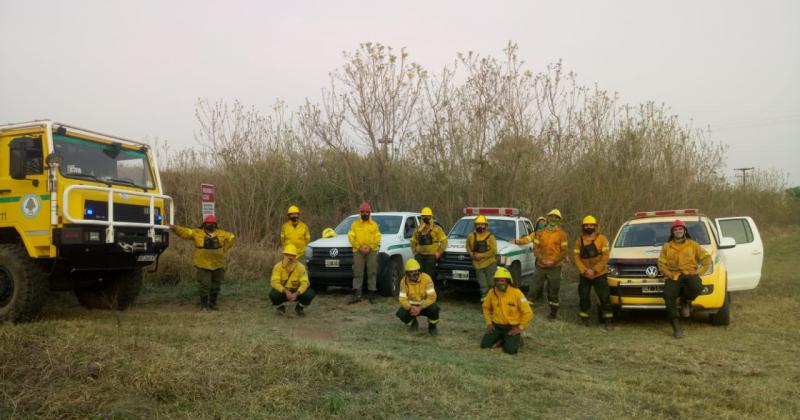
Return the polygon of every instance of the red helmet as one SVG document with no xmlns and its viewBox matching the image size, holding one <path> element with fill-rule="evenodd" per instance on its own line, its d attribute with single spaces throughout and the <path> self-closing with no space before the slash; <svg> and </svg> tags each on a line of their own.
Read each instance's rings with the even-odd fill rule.
<svg viewBox="0 0 800 420">
<path fill-rule="evenodd" d="M 679 220 L 675 220 L 672 224 L 671 229 L 673 229 L 676 227 L 682 227 L 685 229 L 687 229 L 687 225 L 681 220 L 677 219 Z"/>
<path fill-rule="evenodd" d="M 367 212 L 371 213 L 371 209 L 370 205 L 366 202 L 364 202 L 360 205 L 359 210 L 359 212 Z"/>
<path fill-rule="evenodd" d="M 217 222 L 215 215 L 206 215 L 203 221 L 204 224 L 211 223 L 216 224 Z"/>
</svg>

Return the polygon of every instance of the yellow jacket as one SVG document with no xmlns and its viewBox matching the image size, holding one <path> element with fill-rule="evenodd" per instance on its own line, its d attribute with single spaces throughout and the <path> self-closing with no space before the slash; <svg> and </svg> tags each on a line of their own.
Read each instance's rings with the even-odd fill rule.
<svg viewBox="0 0 800 420">
<path fill-rule="evenodd" d="M 408 281 L 407 277 L 403 277 L 400 282 L 399 302 L 404 309 L 410 309 L 412 305 L 419 305 L 423 310 L 436 302 L 437 297 L 433 282 L 430 276 L 425 273 L 420 273 L 419 277 L 419 281 L 415 283 Z"/>
<path fill-rule="evenodd" d="M 288 265 L 285 258 L 274 266 L 271 279 L 271 287 L 278 292 L 282 293 L 287 289 L 296 289 L 301 295 L 307 290 L 310 284 L 305 266 L 296 260 L 292 265 Z"/>
<path fill-rule="evenodd" d="M 295 246 L 298 252 L 298 256 L 303 256 L 305 253 L 305 249 L 311 238 L 308 226 L 300 220 L 295 227 L 291 221 L 287 221 L 282 226 L 280 235 L 280 239 L 283 247 L 290 243 Z"/>
<path fill-rule="evenodd" d="M 711 264 L 711 255 L 706 251 L 696 242 L 687 238 L 681 243 L 674 240 L 669 241 L 663 245 L 661 253 L 658 260 L 658 267 L 661 273 L 666 277 L 673 280 L 677 280 L 681 274 L 687 274 L 690 270 L 697 269 L 698 275 L 702 275 L 707 271 Z"/>
<path fill-rule="evenodd" d="M 423 222 L 416 230 L 412 236 L 410 241 L 413 254 L 430 255 L 434 255 L 438 252 L 443 253 L 447 246 L 447 238 L 442 228 L 434 223 L 432 223 L 432 228 Z M 432 244 L 428 245 L 423 245 L 419 242 L 428 235 L 431 235 Z"/>
<path fill-rule="evenodd" d="M 506 292 L 498 292 L 496 288 L 492 288 L 486 297 L 482 305 L 485 322 L 487 325 L 492 324 L 517 326 L 521 329 L 525 329 L 533 317 L 533 311 L 523 292 L 514 287 L 509 286 Z"/>
<path fill-rule="evenodd" d="M 588 269 L 592 269 L 595 274 L 591 279 L 596 278 L 608 273 L 608 262 L 610 253 L 609 242 L 606 236 L 598 233 L 593 238 L 586 236 L 582 236 L 575 241 L 573 250 L 575 263 L 581 276 Z M 593 243 L 600 254 L 594 257 L 585 259 L 581 258 L 581 243 L 585 247 Z"/>
<path fill-rule="evenodd" d="M 495 237 L 488 230 L 481 234 L 474 232 L 468 234 L 466 246 L 469 252 L 480 252 L 483 256 L 478 259 L 473 258 L 473 264 L 476 269 L 481 269 L 486 268 L 496 262 L 497 246 Z M 486 241 L 487 249 L 486 251 L 475 251 L 476 244 L 480 241 Z"/>
<path fill-rule="evenodd" d="M 175 231 L 176 235 L 184 239 L 193 239 L 195 247 L 193 263 L 196 267 L 209 270 L 214 270 L 224 268 L 225 264 L 224 254 L 234 245 L 236 237 L 232 233 L 217 229 L 210 235 L 203 228 L 191 228 L 179 226 L 175 226 Z M 215 249 L 205 249 L 206 238 L 211 239 L 216 238 L 219 248 Z"/>
<path fill-rule="evenodd" d="M 560 266 L 563 261 L 567 256 L 568 252 L 568 240 L 566 235 L 560 227 L 552 231 L 547 227 L 534 234 L 529 235 L 521 239 L 524 243 L 528 243 L 532 240 L 534 244 L 534 254 L 536 257 L 536 265 L 541 267 L 540 260 L 549 259 L 554 261 L 553 265 L 549 266 L 548 268 L 556 267 Z"/>
<path fill-rule="evenodd" d="M 365 222 L 359 218 L 354 221 L 348 234 L 348 237 L 354 252 L 358 252 L 361 247 L 366 246 L 370 247 L 373 251 L 377 251 L 380 246 L 381 235 L 378 224 L 371 218 Z"/>
</svg>

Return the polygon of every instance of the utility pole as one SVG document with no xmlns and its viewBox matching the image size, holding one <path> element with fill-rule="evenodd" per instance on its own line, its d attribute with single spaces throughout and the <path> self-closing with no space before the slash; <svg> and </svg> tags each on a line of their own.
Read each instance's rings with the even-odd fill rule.
<svg viewBox="0 0 800 420">
<path fill-rule="evenodd" d="M 754 170 L 754 168 L 752 167 L 747 167 L 745 168 L 734 168 L 735 171 L 740 171 L 741 173 L 740 178 L 741 176 L 742 180 L 743 187 L 746 187 L 747 173 L 749 171 Z"/>
</svg>

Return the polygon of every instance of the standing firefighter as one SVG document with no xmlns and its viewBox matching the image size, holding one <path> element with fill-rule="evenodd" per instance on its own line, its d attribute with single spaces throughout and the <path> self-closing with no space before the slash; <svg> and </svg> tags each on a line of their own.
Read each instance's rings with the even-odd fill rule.
<svg viewBox="0 0 800 420">
<path fill-rule="evenodd" d="M 311 289 L 306 268 L 302 263 L 298 261 L 298 250 L 293 244 L 288 244 L 284 247 L 283 254 L 283 259 L 275 265 L 273 269 L 270 283 L 271 287 L 269 294 L 269 298 L 279 314 L 286 314 L 286 302 L 296 302 L 295 311 L 298 316 L 305 316 L 304 307 L 309 305 L 315 296 L 313 289 Z"/>
<path fill-rule="evenodd" d="M 292 244 L 298 252 L 298 259 L 301 263 L 305 263 L 305 253 L 306 247 L 311 240 L 310 232 L 307 225 L 303 222 L 299 220 L 300 210 L 297 206 L 293 205 L 288 208 L 287 214 L 289 220 L 282 225 L 280 236 L 282 246 L 285 248 L 288 244 Z"/>
<path fill-rule="evenodd" d="M 193 263 L 197 270 L 197 280 L 199 284 L 201 309 L 207 309 L 216 310 L 219 292 L 224 276 L 225 259 L 224 254 L 235 244 L 235 235 L 217 228 L 217 218 L 213 215 L 207 215 L 200 228 L 191 228 L 174 225 L 172 228 L 176 235 L 184 239 L 193 239 L 195 247 Z"/>
<path fill-rule="evenodd" d="M 447 244 L 447 238 L 442 228 L 433 222 L 433 214 L 431 208 L 426 207 L 421 210 L 422 223 L 412 235 L 411 240 L 412 253 L 415 255 L 415 259 L 420 263 L 422 271 L 432 279 L 435 278 L 436 263 L 446 248 Z"/>
<path fill-rule="evenodd" d="M 428 331 L 431 336 L 438 336 L 437 326 L 439 319 L 439 308 L 436 302 L 437 297 L 432 279 L 425 272 L 420 272 L 421 266 L 413 257 L 405 264 L 405 275 L 400 282 L 399 302 L 401 306 L 396 312 L 396 316 L 407 325 L 410 334 L 418 329 L 417 316 L 426 316 L 428 320 Z"/>
<path fill-rule="evenodd" d="M 482 214 L 475 218 L 474 223 L 475 231 L 468 235 L 466 249 L 472 260 L 480 290 L 481 296 L 483 302 L 489 290 L 493 287 L 493 280 L 497 266 L 496 254 L 497 250 L 496 237 L 488 230 L 488 221 Z"/>
<path fill-rule="evenodd" d="M 371 209 L 368 203 L 364 202 L 359 209 L 360 217 L 352 223 L 348 236 L 354 254 L 353 269 L 354 277 L 351 304 L 359 302 L 364 281 L 364 271 L 366 266 L 368 290 L 368 299 L 371 304 L 375 304 L 375 293 L 377 289 L 377 268 L 378 264 L 377 253 L 380 245 L 381 235 L 378 224 L 371 217 Z"/>
<path fill-rule="evenodd" d="M 516 354 L 521 344 L 521 333 L 533 318 L 533 312 L 524 294 L 517 288 L 512 285 L 512 277 L 509 271 L 503 267 L 499 267 L 496 271 L 494 279 L 494 286 L 488 294 L 482 305 L 483 312 L 486 325 L 486 332 L 480 343 L 481 348 L 489 348 L 501 343 L 505 353 Z"/>
<path fill-rule="evenodd" d="M 547 216 L 547 226 L 537 233 L 533 239 L 534 247 L 534 254 L 536 258 L 536 269 L 533 277 L 532 296 L 539 295 L 546 281 L 547 285 L 548 302 L 550 307 L 549 319 L 555 319 L 560 305 L 559 295 L 561 278 L 561 264 L 568 254 L 568 242 L 566 234 L 559 226 L 562 220 L 561 212 L 557 209 L 553 209 Z M 531 242 L 531 236 L 512 241 L 517 244 L 524 244 Z"/>
<path fill-rule="evenodd" d="M 673 334 L 675 338 L 683 338 L 683 331 L 679 319 L 679 313 L 677 305 L 677 297 L 681 298 L 680 316 L 687 318 L 691 315 L 691 303 L 702 291 L 701 273 L 705 273 L 711 265 L 711 256 L 698 243 L 692 240 L 685 223 L 679 219 L 672 224 L 670 238 L 663 246 L 658 262 L 658 268 L 665 278 L 664 297 L 668 317 L 673 328 Z"/>
<path fill-rule="evenodd" d="M 610 251 L 608 239 L 597 231 L 598 224 L 596 218 L 590 215 L 584 218 L 582 222 L 582 234 L 575 242 L 573 251 L 576 265 L 579 273 L 579 284 L 578 289 L 580 305 L 579 315 L 584 325 L 589 325 L 589 311 L 591 304 L 590 294 L 593 287 L 600 302 L 601 316 L 601 322 L 610 323 L 613 318 L 607 281 L 608 262 Z"/>
</svg>

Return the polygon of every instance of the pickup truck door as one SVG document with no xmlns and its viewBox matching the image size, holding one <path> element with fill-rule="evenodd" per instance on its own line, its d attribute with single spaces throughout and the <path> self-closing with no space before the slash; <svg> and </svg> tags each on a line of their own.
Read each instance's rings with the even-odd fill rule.
<svg viewBox="0 0 800 420">
<path fill-rule="evenodd" d="M 715 218 L 716 225 L 721 237 L 731 237 L 737 242 L 734 248 L 720 250 L 727 267 L 728 291 L 747 290 L 754 289 L 760 281 L 764 253 L 762 240 L 754 221 L 749 217 Z"/>
</svg>

